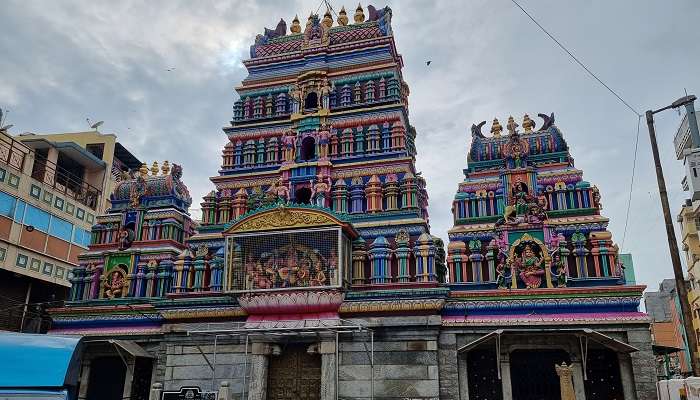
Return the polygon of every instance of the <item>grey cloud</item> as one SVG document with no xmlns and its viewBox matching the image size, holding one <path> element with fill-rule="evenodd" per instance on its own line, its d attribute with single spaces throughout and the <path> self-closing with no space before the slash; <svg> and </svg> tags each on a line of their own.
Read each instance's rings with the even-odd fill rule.
<svg viewBox="0 0 700 400">
<path fill-rule="evenodd" d="M 225 137 L 220 128 L 230 121 L 235 88 L 246 75 L 241 62 L 255 35 L 284 17 L 289 23 L 296 13 L 302 18 L 318 8 L 320 1 L 140 1 L 5 1 L 0 18 L 0 107 L 9 108 L 8 122 L 15 124 L 14 131 L 56 132 L 86 129 L 85 118 L 105 120 L 104 132 L 113 132 L 144 161 L 165 160 L 181 163 L 196 204 L 212 187 L 207 177 L 216 174 Z M 610 228 L 619 243 L 622 239 L 637 119 L 571 61 L 508 1 L 435 1 L 404 0 L 388 2 L 394 11 L 393 25 L 399 51 L 404 55 L 405 77 L 411 88 L 410 105 L 411 121 L 418 131 L 418 166 L 428 180 L 432 232 L 444 238 L 451 225 L 450 204 L 463 170 L 470 138 L 468 127 L 475 121 L 501 119 L 554 111 L 579 167 L 585 171 L 585 179 L 600 187 Z M 522 1 L 524 6 L 637 108 L 644 109 L 668 104 L 684 92 L 700 92 L 697 46 L 700 36 L 695 26 L 700 17 L 700 6 L 693 0 L 624 2 Z M 625 249 L 634 254 L 639 281 L 654 287 L 671 274 L 646 131 L 642 124 L 635 189 Z M 672 138 L 680 118 L 670 111 L 658 117 L 657 129 L 674 213 L 687 195 L 680 191 L 682 164 L 673 157 Z M 356 5 L 347 1 L 346 8 L 351 12 Z M 343 4 L 333 1 L 336 10 Z"/>
</svg>

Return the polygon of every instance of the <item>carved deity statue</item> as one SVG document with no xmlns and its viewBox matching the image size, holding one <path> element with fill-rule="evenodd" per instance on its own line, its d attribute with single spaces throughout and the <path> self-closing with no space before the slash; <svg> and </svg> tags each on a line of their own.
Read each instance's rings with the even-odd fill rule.
<svg viewBox="0 0 700 400">
<path fill-rule="evenodd" d="M 322 179 L 324 178 L 320 178 L 314 185 L 312 181 L 309 183 L 313 185 L 312 188 L 312 199 L 314 200 L 314 204 L 323 208 L 326 204 L 326 200 L 328 197 L 328 193 L 331 186 Z"/>
<path fill-rule="evenodd" d="M 319 140 L 319 159 L 324 159 L 328 158 L 328 148 L 330 139 L 330 133 L 327 127 L 322 126 L 318 134 Z"/>
<path fill-rule="evenodd" d="M 290 89 L 289 94 L 291 103 L 292 113 L 295 114 L 300 112 L 300 106 L 302 98 L 302 94 L 298 86 L 295 85 Z"/>
<path fill-rule="evenodd" d="M 125 286 L 123 273 L 120 271 L 113 271 L 105 280 L 103 284 L 105 291 L 105 296 L 111 299 L 123 297 L 124 293 L 123 292 Z"/>
<path fill-rule="evenodd" d="M 527 214 L 528 210 L 528 189 L 526 185 L 521 181 L 517 181 L 513 188 L 513 199 L 514 197 L 516 215 L 523 215 Z"/>
<path fill-rule="evenodd" d="M 296 136 L 293 131 L 288 131 L 283 137 L 283 142 L 282 140 L 284 151 L 284 161 L 289 162 L 294 162 L 296 155 Z"/>
<path fill-rule="evenodd" d="M 525 284 L 527 289 L 539 288 L 542 282 L 542 277 L 545 273 L 543 266 L 543 260 L 536 255 L 531 245 L 527 244 L 523 250 L 522 255 L 515 261 L 520 272 L 519 275 L 521 279 Z"/>
<path fill-rule="evenodd" d="M 325 81 L 321 87 L 320 89 L 321 97 L 322 108 L 325 109 L 329 109 L 329 105 L 330 93 L 332 92 L 333 88 L 333 87 L 329 85 L 328 81 Z"/>
<path fill-rule="evenodd" d="M 560 381 L 560 394 L 561 400 L 575 400 L 575 395 L 572 378 L 573 372 L 572 366 L 568 365 L 565 362 L 560 365 L 555 364 L 555 368 L 556 372 L 559 377 Z"/>
</svg>

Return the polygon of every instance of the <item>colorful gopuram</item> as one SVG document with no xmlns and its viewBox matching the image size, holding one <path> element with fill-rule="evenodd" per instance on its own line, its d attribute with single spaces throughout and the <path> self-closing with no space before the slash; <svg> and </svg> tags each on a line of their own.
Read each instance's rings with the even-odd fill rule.
<svg viewBox="0 0 700 400">
<path fill-rule="evenodd" d="M 537 129 L 533 120 L 526 114 L 522 121 L 522 130 L 513 117 L 509 117 L 504 128 L 497 118 L 493 120 L 489 135 L 481 132 L 486 121 L 471 126 L 472 139 L 464 181 L 460 183 L 452 207 L 454 226 L 450 231 L 447 259 L 450 293 L 442 311 L 443 329 L 465 333 L 458 336 L 459 350 L 465 361 L 469 398 L 551 398 L 560 365 L 572 367 L 576 399 L 653 398 L 654 377 L 650 367 L 652 359 L 648 316 L 638 310 L 644 286 L 626 284 L 617 248 L 607 227 L 609 219 L 601 215 L 602 204 L 599 189 L 583 179 L 582 171 L 574 167 L 573 157 L 552 115 L 538 114 L 544 121 Z M 482 370 L 484 362 L 497 370 Z"/>
<path fill-rule="evenodd" d="M 188 216 L 189 196 L 180 179 L 181 169 L 159 175 L 144 168 L 116 188 L 109 213 L 98 218 L 89 252 L 81 256 L 81 268 L 75 277 L 71 302 L 50 311 L 54 320 L 53 333 L 89 335 L 80 381 L 80 398 L 97 399 L 100 387 L 113 387 L 128 399 L 158 398 L 160 392 L 218 391 L 218 399 L 527 399 L 534 386 L 540 399 L 560 394 L 558 371 L 572 381 L 576 399 L 653 398 L 655 376 L 644 364 L 651 355 L 647 317 L 636 310 L 643 287 L 625 285 L 597 190 L 584 182 L 551 115 L 538 131 L 529 119 L 521 134 L 512 120 L 505 134 L 497 122 L 488 138 L 476 127 L 466 175 L 454 204 L 455 222 L 448 249 L 429 231 L 426 182 L 415 168 L 415 131 L 408 119 L 408 87 L 402 76 L 403 61 L 395 46 L 390 9 L 358 6 L 350 17 L 345 9 L 310 15 L 303 24 L 296 16 L 288 29 L 285 21 L 257 36 L 244 64 L 249 74 L 238 87 L 218 173 L 212 178 L 213 190 L 202 199 L 202 222 L 194 227 Z"/>
</svg>

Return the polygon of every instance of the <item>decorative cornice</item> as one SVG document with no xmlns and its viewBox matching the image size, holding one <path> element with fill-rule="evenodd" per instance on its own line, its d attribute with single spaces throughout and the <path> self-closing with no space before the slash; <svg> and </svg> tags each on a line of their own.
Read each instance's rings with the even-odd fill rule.
<svg viewBox="0 0 700 400">
<path fill-rule="evenodd" d="M 341 306 L 339 312 L 343 314 L 373 313 L 388 312 L 421 312 L 432 311 L 436 312 L 440 310 L 445 302 L 444 299 L 398 299 L 396 300 L 381 300 L 359 301 L 344 302 Z"/>
</svg>

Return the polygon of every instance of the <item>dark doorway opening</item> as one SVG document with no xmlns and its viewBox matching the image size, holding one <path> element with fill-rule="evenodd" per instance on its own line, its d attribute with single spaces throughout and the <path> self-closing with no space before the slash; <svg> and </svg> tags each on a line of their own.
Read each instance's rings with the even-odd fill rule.
<svg viewBox="0 0 700 400">
<path fill-rule="evenodd" d="M 480 400 L 502 400 L 502 387 L 501 380 L 498 379 L 496 354 L 495 349 L 477 349 L 470 351 L 467 355 L 467 363 L 468 385 L 469 399 Z"/>
<path fill-rule="evenodd" d="M 133 379 L 131 389 L 131 400 L 149 400 L 152 371 L 152 360 L 147 358 L 138 357 L 135 361 Z"/>
<path fill-rule="evenodd" d="M 308 136 L 302 140 L 301 147 L 301 160 L 306 161 L 312 160 L 316 158 L 316 147 L 314 137 Z"/>
<path fill-rule="evenodd" d="M 604 349 L 589 349 L 587 356 L 587 362 L 586 367 L 587 379 L 584 384 L 587 399 L 594 400 L 620 399 L 624 398 L 621 380 L 619 362 L 617 354 L 610 350 Z"/>
<path fill-rule="evenodd" d="M 561 400 L 559 379 L 555 369 L 555 364 L 561 364 L 563 361 L 570 365 L 570 358 L 567 352 L 563 350 L 549 350 L 540 349 L 536 350 L 519 350 L 513 351 L 510 355 L 511 383 L 512 387 L 513 400 Z"/>
<path fill-rule="evenodd" d="M 318 102 L 318 96 L 315 92 L 311 92 L 306 96 L 304 106 L 305 110 L 313 110 L 318 108 L 319 107 Z"/>
<path fill-rule="evenodd" d="M 287 344 L 279 356 L 270 356 L 267 400 L 285 400 L 289 399 L 312 400 L 320 399 L 321 375 L 321 356 L 317 354 L 309 354 L 307 350 L 308 344 Z"/>
<path fill-rule="evenodd" d="M 299 204 L 310 204 L 311 201 L 311 197 L 312 193 L 310 188 L 308 188 L 304 187 L 304 188 L 297 189 L 295 192 L 295 202 Z"/>
<path fill-rule="evenodd" d="M 90 370 L 86 400 L 122 400 L 124 389 L 124 382 L 126 374 L 126 368 L 121 358 L 115 356 L 113 357 L 100 357 L 92 360 L 90 366 Z"/>
</svg>

